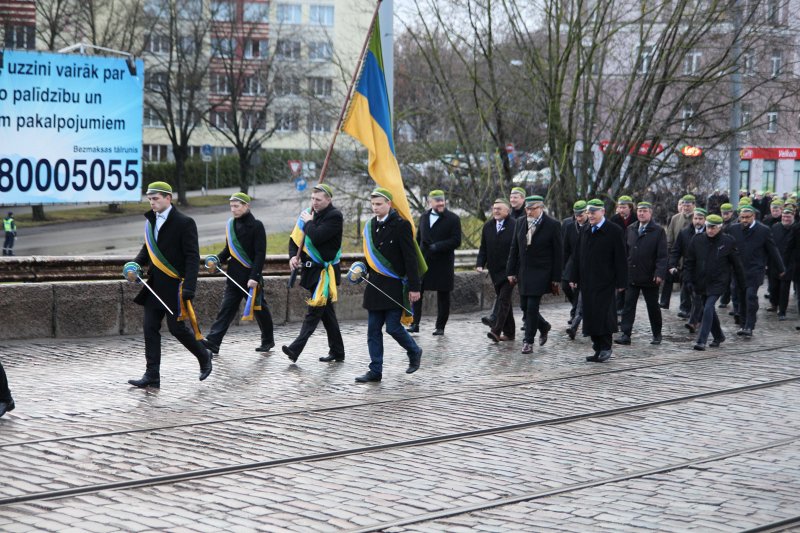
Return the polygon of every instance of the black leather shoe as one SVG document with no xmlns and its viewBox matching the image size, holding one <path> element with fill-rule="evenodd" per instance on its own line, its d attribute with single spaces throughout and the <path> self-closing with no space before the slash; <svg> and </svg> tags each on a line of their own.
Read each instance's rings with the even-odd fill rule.
<svg viewBox="0 0 800 533">
<path fill-rule="evenodd" d="M 660 303 L 658 304 L 661 309 L 669 309 L 669 305 L 668 304 Z"/>
<path fill-rule="evenodd" d="M 600 362 L 604 362 L 610 359 L 612 355 L 612 351 L 610 350 L 601 350 L 597 356 L 597 361 Z"/>
<path fill-rule="evenodd" d="M 689 332 L 693 334 L 696 333 L 697 329 L 697 324 L 687 323 L 683 325 L 689 330 Z"/>
<path fill-rule="evenodd" d="M 531 343 L 528 343 L 524 342 L 523 345 L 521 352 L 523 354 L 531 354 L 533 351 L 533 347 Z"/>
<path fill-rule="evenodd" d="M 419 325 L 417 324 L 413 324 L 406 328 L 406 330 L 407 332 L 412 333 L 418 333 L 419 331 Z"/>
<path fill-rule="evenodd" d="M 160 388 L 160 376 L 150 376 L 146 374 L 137 380 L 134 379 L 128 380 L 128 383 L 136 387 L 143 388 L 147 387 Z"/>
<path fill-rule="evenodd" d="M 299 356 L 299 354 L 294 353 L 288 346 L 284 345 L 283 344 L 282 349 L 283 353 L 287 355 L 291 362 L 294 363 L 296 362 Z"/>
<path fill-rule="evenodd" d="M 15 403 L 13 399 L 11 399 L 7 401 L 0 402 L 0 417 L 1 417 L 7 412 L 13 411 L 15 407 Z"/>
<path fill-rule="evenodd" d="M 416 354 L 409 355 L 409 365 L 406 371 L 407 374 L 411 374 L 415 372 L 419 369 L 421 362 L 421 357 L 423 350 L 420 348 Z"/>
<path fill-rule="evenodd" d="M 591 362 L 598 362 L 598 357 L 599 353 L 595 353 L 595 354 L 588 356 L 586 356 L 586 361 Z"/>
<path fill-rule="evenodd" d="M 709 343 L 709 346 L 713 348 L 719 347 L 723 341 L 724 342 L 726 339 L 725 335 L 718 339 L 713 339 L 711 343 Z"/>
<path fill-rule="evenodd" d="M 568 327 L 566 330 L 566 332 L 571 340 L 575 340 L 576 336 L 576 329 L 572 327 Z"/>
<path fill-rule="evenodd" d="M 489 315 L 491 316 L 485 316 L 481 318 L 481 320 L 482 324 L 487 325 L 485 326 L 492 327 L 496 321 L 496 317 Z"/>
<path fill-rule="evenodd" d="M 369 371 L 362 375 L 355 378 L 355 382 L 360 383 L 376 382 L 380 382 L 382 378 L 382 374 L 377 374 L 371 371 Z"/>
<path fill-rule="evenodd" d="M 705 351 L 706 349 L 705 345 L 703 344 L 698 343 L 693 346 L 694 351 L 695 350 L 700 351 Z"/>
<path fill-rule="evenodd" d="M 786 321 L 787 319 L 786 315 L 784 314 L 778 314 L 778 320 L 781 321 Z"/>
<path fill-rule="evenodd" d="M 324 362 L 341 362 L 345 360 L 345 356 L 344 355 L 340 355 L 328 354 L 327 356 L 321 357 L 320 356 L 319 361 Z"/>
<path fill-rule="evenodd" d="M 740 331 L 742 331 L 742 336 L 747 337 L 752 337 L 753 333 L 753 330 L 749 328 L 744 328 Z"/>
<path fill-rule="evenodd" d="M 203 381 L 208 378 L 212 371 L 213 366 L 212 365 L 213 354 L 211 350 L 207 350 L 207 359 L 206 363 L 201 365 L 200 369 L 199 380 Z"/>
<path fill-rule="evenodd" d="M 500 338 L 499 335 L 498 335 L 492 331 L 490 331 L 487 333 L 487 337 L 491 339 L 493 342 L 498 343 L 500 342 Z"/>
<path fill-rule="evenodd" d="M 551 324 L 547 323 L 546 322 L 544 327 L 540 332 L 539 342 L 539 346 L 542 346 L 547 342 L 548 338 L 548 334 L 549 332 L 552 328 Z"/>
<path fill-rule="evenodd" d="M 731 316 L 735 316 L 736 314 L 737 313 L 733 310 L 732 310 L 728 312 L 728 315 Z"/>
<path fill-rule="evenodd" d="M 690 315 L 689 314 L 688 312 L 681 311 L 677 313 L 677 317 L 685 319 L 688 319 Z"/>
<path fill-rule="evenodd" d="M 724 309 L 728 307 L 728 304 L 722 304 L 722 303 L 718 305 L 719 310 L 720 309 Z"/>
<path fill-rule="evenodd" d="M 435 329 L 432 333 L 432 335 L 436 336 L 440 336 L 444 335 L 444 330 L 442 329 Z"/>
<path fill-rule="evenodd" d="M 616 339 L 614 339 L 614 343 L 622 345 L 630 345 L 631 343 L 631 339 L 629 335 L 624 333 L 621 336 Z"/>
<path fill-rule="evenodd" d="M 777 307 L 775 306 L 770 306 L 765 309 L 766 312 L 775 312 L 777 311 Z"/>
<path fill-rule="evenodd" d="M 215 345 L 206 339 L 204 338 L 200 340 L 201 344 L 207 349 L 211 351 L 213 355 L 218 355 L 219 353 L 219 346 Z"/>
<path fill-rule="evenodd" d="M 650 344 L 653 345 L 660 345 L 662 342 L 662 335 L 654 335 L 652 340 Z"/>
<path fill-rule="evenodd" d="M 255 348 L 255 351 L 260 352 L 269 352 L 275 345 L 274 341 L 270 343 L 263 343 L 259 346 Z"/>
</svg>

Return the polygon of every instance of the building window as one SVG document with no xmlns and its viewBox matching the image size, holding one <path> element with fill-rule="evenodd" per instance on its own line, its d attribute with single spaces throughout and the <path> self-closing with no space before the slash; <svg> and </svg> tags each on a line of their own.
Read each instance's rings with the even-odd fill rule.
<svg viewBox="0 0 800 533">
<path fill-rule="evenodd" d="M 741 160 L 739 165 L 740 189 L 750 190 L 750 160 Z"/>
<path fill-rule="evenodd" d="M 281 132 L 293 132 L 298 130 L 298 124 L 299 122 L 297 113 L 289 112 L 287 113 L 276 113 L 275 115 L 276 131 Z"/>
<path fill-rule="evenodd" d="M 266 128 L 266 115 L 264 111 L 244 111 L 242 114 L 241 126 L 243 129 L 254 130 L 262 130 Z"/>
<path fill-rule="evenodd" d="M 232 58 L 235 48 L 235 41 L 231 38 L 211 38 L 211 46 L 212 56 L 216 58 Z"/>
<path fill-rule="evenodd" d="M 309 42 L 309 60 L 331 60 L 333 56 L 332 43 L 328 41 Z"/>
<path fill-rule="evenodd" d="M 277 5 L 277 19 L 279 23 L 286 24 L 300 24 L 302 15 L 301 6 L 296 4 L 286 4 L 282 3 Z"/>
<path fill-rule="evenodd" d="M 168 35 L 158 34 L 150 34 L 148 37 L 148 51 L 155 54 L 164 54 L 169 53 L 170 49 L 170 40 Z"/>
<path fill-rule="evenodd" d="M 312 113 L 309 117 L 309 128 L 312 133 L 326 133 L 331 131 L 332 118 L 328 114 L 322 113 Z"/>
<path fill-rule="evenodd" d="M 771 75 L 773 78 L 777 77 L 781 75 L 782 65 L 782 54 L 781 50 L 777 49 L 773 49 L 770 57 L 771 65 Z"/>
<path fill-rule="evenodd" d="M 696 124 L 694 119 L 695 115 L 695 107 L 692 105 L 685 105 L 682 111 L 682 131 L 687 132 L 693 132 L 697 130 Z"/>
<path fill-rule="evenodd" d="M 327 26 L 334 26 L 334 6 L 330 5 L 311 5 L 310 10 L 309 23 L 314 25 Z"/>
<path fill-rule="evenodd" d="M 266 89 L 264 84 L 261 79 L 257 76 L 252 76 L 244 78 L 243 91 L 243 95 L 254 96 L 258 96 L 266 94 Z"/>
<path fill-rule="evenodd" d="M 29 25 L 5 25 L 5 36 L 4 43 L 6 48 L 19 49 L 35 49 L 35 26 Z"/>
<path fill-rule="evenodd" d="M 265 2 L 244 2 L 243 7 L 243 22 L 260 23 L 267 23 L 269 20 L 269 4 Z"/>
<path fill-rule="evenodd" d="M 166 72 L 155 72 L 145 72 L 145 88 L 150 91 L 157 92 L 163 92 L 166 90 L 168 83 L 168 76 Z"/>
<path fill-rule="evenodd" d="M 234 5 L 232 1 L 221 0 L 219 1 L 212 1 L 210 5 L 211 16 L 214 21 L 223 22 L 229 22 L 233 21 Z"/>
<path fill-rule="evenodd" d="M 183 57 L 189 57 L 194 56 L 198 48 L 196 38 L 190 35 L 180 36 L 179 42 L 181 53 Z"/>
<path fill-rule="evenodd" d="M 656 48 L 653 44 L 648 46 L 640 46 L 639 49 L 637 71 L 640 74 L 648 74 L 652 68 L 653 63 L 655 58 Z"/>
<path fill-rule="evenodd" d="M 777 160 L 763 160 L 762 181 L 762 189 L 766 191 L 775 192 L 776 168 Z"/>
<path fill-rule="evenodd" d="M 755 61 L 756 57 L 754 52 L 750 51 L 747 51 L 742 54 L 741 62 L 742 66 L 742 74 L 745 76 L 754 76 L 756 73 Z"/>
<path fill-rule="evenodd" d="M 275 94 L 278 96 L 294 96 L 300 94 L 300 78 L 288 76 L 290 77 L 275 76 L 274 82 Z"/>
<path fill-rule="evenodd" d="M 776 133 L 778 129 L 778 110 L 771 110 L 767 112 L 767 133 Z"/>
<path fill-rule="evenodd" d="M 269 40 L 265 39 L 248 39 L 245 41 L 244 54 L 246 59 L 266 58 L 268 55 Z"/>
<path fill-rule="evenodd" d="M 161 145 L 143 144 L 143 162 L 163 162 L 168 160 L 168 145 Z"/>
<path fill-rule="evenodd" d="M 766 18 L 768 23 L 774 26 L 777 26 L 781 24 L 781 0 L 768 0 L 766 7 Z"/>
<path fill-rule="evenodd" d="M 692 50 L 684 56 L 684 66 L 683 71 L 684 75 L 695 75 L 698 73 L 700 66 L 700 61 L 702 56 L 702 52 L 696 50 Z"/>
<path fill-rule="evenodd" d="M 299 41 L 289 40 L 278 40 L 276 48 L 276 56 L 281 59 L 300 59 L 301 49 L 301 44 Z"/>
<path fill-rule="evenodd" d="M 143 122 L 143 127 L 150 128 L 159 128 L 163 127 L 163 123 L 160 119 L 155 111 L 151 108 L 145 107 L 144 111 Z"/>
<path fill-rule="evenodd" d="M 740 133 L 747 134 L 747 132 L 750 128 L 752 121 L 752 107 L 748 104 L 742 104 L 741 108 L 740 117 Z"/>
<path fill-rule="evenodd" d="M 213 126 L 219 129 L 230 129 L 231 121 L 231 111 L 211 111 L 209 118 L 212 125 Z"/>
<path fill-rule="evenodd" d="M 230 94 L 230 88 L 229 79 L 227 75 L 223 73 L 212 73 L 210 77 L 210 92 L 216 94 L 221 94 L 225 95 Z"/>
<path fill-rule="evenodd" d="M 309 93 L 315 97 L 330 97 L 332 93 L 332 79 L 317 77 L 311 77 L 309 80 Z"/>
</svg>

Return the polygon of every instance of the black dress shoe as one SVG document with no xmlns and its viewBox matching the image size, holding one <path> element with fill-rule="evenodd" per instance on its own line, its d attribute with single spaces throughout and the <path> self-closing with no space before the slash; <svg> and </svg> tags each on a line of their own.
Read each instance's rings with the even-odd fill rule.
<svg viewBox="0 0 800 533">
<path fill-rule="evenodd" d="M 612 351 L 610 350 L 601 350 L 597 356 L 597 361 L 600 362 L 604 362 L 610 359 L 612 355 Z"/>
<path fill-rule="evenodd" d="M 713 339 L 711 343 L 709 343 L 709 346 L 713 348 L 719 347 L 723 341 L 724 342 L 726 339 L 725 335 L 718 339 Z"/>
<path fill-rule="evenodd" d="M 690 315 L 688 312 L 683 311 L 679 311 L 677 314 L 677 317 L 685 319 L 688 319 Z"/>
<path fill-rule="evenodd" d="M 742 331 L 741 335 L 748 338 L 753 336 L 753 330 L 749 328 L 744 328 L 740 331 Z"/>
<path fill-rule="evenodd" d="M 376 382 L 380 382 L 382 378 L 382 374 L 377 374 L 371 371 L 369 371 L 362 375 L 355 378 L 355 382 L 360 383 Z"/>
<path fill-rule="evenodd" d="M 765 311 L 768 312 L 773 312 L 777 311 L 777 307 L 775 306 L 769 306 L 771 307 L 767 307 Z"/>
<path fill-rule="evenodd" d="M 660 345 L 662 342 L 662 335 L 654 335 L 652 340 L 650 344 L 653 345 Z"/>
<path fill-rule="evenodd" d="M 718 305 L 719 310 L 720 309 L 724 309 L 728 307 L 728 304 L 722 304 L 722 303 Z"/>
<path fill-rule="evenodd" d="M 0 417 L 1 417 L 7 412 L 13 411 L 15 407 L 15 403 L 13 399 L 9 399 L 11 400 L 0 402 Z"/>
<path fill-rule="evenodd" d="M 500 338 L 499 335 L 498 335 L 492 331 L 490 331 L 487 333 L 487 337 L 491 339 L 493 342 L 498 343 L 500 342 Z"/>
<path fill-rule="evenodd" d="M 217 355 L 219 354 L 219 346 L 215 345 L 206 339 L 204 338 L 200 340 L 201 343 L 204 347 L 212 352 L 212 354 Z"/>
<path fill-rule="evenodd" d="M 706 349 L 705 345 L 703 344 L 698 343 L 693 346 L 694 351 L 695 350 L 700 351 L 705 351 Z"/>
<path fill-rule="evenodd" d="M 598 362 L 598 357 L 599 353 L 595 353 L 595 354 L 588 356 L 586 356 L 586 361 L 591 362 Z"/>
<path fill-rule="evenodd" d="M 658 304 L 661 309 L 669 309 L 669 305 L 668 304 L 660 303 Z"/>
<path fill-rule="evenodd" d="M 496 321 L 496 317 L 489 315 L 491 316 L 485 316 L 481 318 L 481 323 L 489 327 L 492 327 Z"/>
<path fill-rule="evenodd" d="M 736 314 L 737 313 L 733 310 L 732 310 L 728 312 L 728 315 L 731 316 L 735 316 Z"/>
<path fill-rule="evenodd" d="M 260 352 L 269 352 L 275 345 L 274 341 L 269 343 L 263 343 L 259 346 L 255 348 L 255 351 Z"/>
<path fill-rule="evenodd" d="M 575 340 L 576 336 L 576 329 L 572 327 L 568 327 L 566 330 L 566 332 L 571 340 Z"/>
<path fill-rule="evenodd" d="M 324 362 L 341 362 L 345 360 L 345 356 L 343 355 L 328 354 L 327 356 L 321 357 L 320 356 L 319 361 Z"/>
<path fill-rule="evenodd" d="M 689 332 L 693 334 L 696 333 L 697 329 L 697 324 L 687 323 L 683 325 L 689 330 Z"/>
<path fill-rule="evenodd" d="M 200 370 L 199 380 L 203 381 L 208 378 L 212 371 L 213 366 L 212 365 L 213 354 L 211 350 L 207 350 L 207 359 L 206 363 L 201 365 Z"/>
<path fill-rule="evenodd" d="M 419 369 L 421 362 L 421 356 L 423 351 L 420 347 L 418 353 L 409 355 L 409 365 L 406 371 L 407 374 L 411 374 L 415 372 Z"/>
<path fill-rule="evenodd" d="M 406 330 L 407 332 L 412 333 L 418 333 L 419 331 L 419 325 L 417 324 L 413 324 L 406 328 Z"/>
<path fill-rule="evenodd" d="M 531 343 L 524 342 L 523 345 L 521 352 L 523 354 L 531 354 L 533 351 L 533 347 Z"/>
<path fill-rule="evenodd" d="M 432 333 L 432 335 L 437 336 L 443 336 L 444 334 L 444 329 L 435 329 Z"/>
<path fill-rule="evenodd" d="M 539 342 L 539 346 L 542 346 L 547 342 L 548 338 L 548 334 L 549 332 L 552 328 L 551 324 L 547 323 L 545 323 L 545 325 L 540 332 Z"/>
<path fill-rule="evenodd" d="M 152 376 L 145 374 L 143 377 L 137 380 L 134 379 L 128 380 L 128 384 L 141 388 L 149 387 L 160 388 L 160 376 Z"/>
<path fill-rule="evenodd" d="M 631 343 L 631 339 L 629 335 L 624 333 L 621 336 L 616 339 L 614 339 L 614 343 L 622 345 L 630 345 Z"/>
<path fill-rule="evenodd" d="M 287 355 L 291 362 L 294 363 L 296 362 L 299 356 L 299 354 L 294 353 L 288 346 L 284 345 L 283 344 L 282 349 L 283 353 Z"/>
</svg>

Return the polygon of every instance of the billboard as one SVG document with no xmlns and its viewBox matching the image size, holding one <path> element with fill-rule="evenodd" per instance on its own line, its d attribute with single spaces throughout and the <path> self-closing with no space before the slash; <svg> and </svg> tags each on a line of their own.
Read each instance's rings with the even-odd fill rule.
<svg viewBox="0 0 800 533">
<path fill-rule="evenodd" d="M 131 75 L 124 59 L 120 58 L 5 50 L 0 71 L 0 201 L 0 205 L 139 201 L 141 196 L 142 123 L 144 66 L 141 60 L 136 61 L 136 75 Z"/>
</svg>

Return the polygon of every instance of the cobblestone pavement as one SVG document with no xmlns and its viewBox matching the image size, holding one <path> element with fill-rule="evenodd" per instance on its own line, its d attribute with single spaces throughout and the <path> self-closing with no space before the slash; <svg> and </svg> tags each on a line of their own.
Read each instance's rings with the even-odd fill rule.
<svg viewBox="0 0 800 533">
<path fill-rule="evenodd" d="M 200 384 L 195 359 L 165 334 L 161 389 L 136 390 L 125 383 L 143 372 L 143 340 L 139 337 L 3 342 L 0 351 L 18 407 L 0 420 L 0 531 L 378 531 L 740 531 L 800 516 L 800 364 L 794 318 L 784 323 L 763 312 L 752 340 L 738 339 L 730 316 L 721 317 L 728 340 L 721 348 L 699 353 L 674 311 L 665 312 L 665 343 L 652 347 L 644 308 L 640 309 L 632 347 L 615 346 L 614 357 L 606 364 L 588 363 L 589 339 L 569 340 L 563 330 L 569 307 L 556 303 L 542 309 L 554 326 L 547 344 L 528 356 L 520 354 L 521 341 L 491 344 L 477 314 L 452 316 L 445 337 L 431 337 L 430 317 L 416 337 L 425 351 L 421 371 L 407 376 L 403 351 L 388 338 L 383 382 L 360 386 L 352 381 L 367 365 L 366 322 L 342 323 L 348 359 L 343 363 L 325 364 L 316 360 L 327 353 L 324 332 L 314 336 L 295 366 L 279 350 L 266 355 L 253 351 L 260 337 L 252 326 L 235 327 L 226 338 L 210 379 Z M 276 328 L 277 346 L 292 339 L 300 324 Z"/>
</svg>

